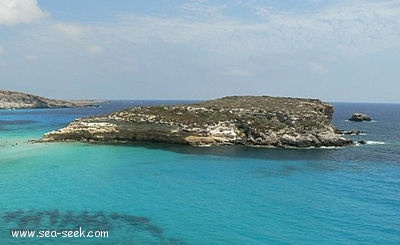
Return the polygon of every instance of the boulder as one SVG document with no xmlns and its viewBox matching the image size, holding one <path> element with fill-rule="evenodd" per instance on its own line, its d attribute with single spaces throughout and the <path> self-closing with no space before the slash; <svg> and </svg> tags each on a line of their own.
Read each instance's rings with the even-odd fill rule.
<svg viewBox="0 0 400 245">
<path fill-rule="evenodd" d="M 349 121 L 355 121 L 359 122 L 366 121 L 371 121 L 371 117 L 369 115 L 362 113 L 354 113 L 351 117 L 350 119 L 349 117 Z"/>
<path fill-rule="evenodd" d="M 338 134 L 347 135 L 357 135 L 364 134 L 364 131 L 360 130 L 343 130 L 337 129 L 334 131 Z"/>
</svg>

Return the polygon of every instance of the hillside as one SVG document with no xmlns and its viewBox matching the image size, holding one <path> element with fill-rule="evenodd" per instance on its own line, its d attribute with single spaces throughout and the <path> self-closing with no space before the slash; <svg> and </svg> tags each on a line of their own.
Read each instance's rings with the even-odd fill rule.
<svg viewBox="0 0 400 245">
<path fill-rule="evenodd" d="M 0 90 L 0 109 L 11 109 L 34 108 L 54 108 L 75 107 L 92 106 L 96 105 L 101 101 L 92 101 L 88 100 L 80 101 L 71 101 L 55 100 L 42 97 L 25 93 L 9 91 Z"/>
</svg>

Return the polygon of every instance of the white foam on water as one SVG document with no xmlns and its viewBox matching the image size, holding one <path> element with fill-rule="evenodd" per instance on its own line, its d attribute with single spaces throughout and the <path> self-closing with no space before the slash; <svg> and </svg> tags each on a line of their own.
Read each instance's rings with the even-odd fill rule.
<svg viewBox="0 0 400 245">
<path fill-rule="evenodd" d="M 366 141 L 366 144 L 373 145 L 381 145 L 385 144 L 385 142 L 379 141 Z"/>
</svg>

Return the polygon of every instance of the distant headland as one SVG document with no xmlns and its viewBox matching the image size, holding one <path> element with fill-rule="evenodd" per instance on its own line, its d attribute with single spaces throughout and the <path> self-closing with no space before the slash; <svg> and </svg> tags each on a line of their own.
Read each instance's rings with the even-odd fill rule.
<svg viewBox="0 0 400 245">
<path fill-rule="evenodd" d="M 74 101 L 58 100 L 50 99 L 30 94 L 18 92 L 0 90 L 0 109 L 17 109 L 40 108 L 60 108 L 81 107 L 98 106 L 103 101 L 91 100 L 80 100 Z"/>
<path fill-rule="evenodd" d="M 226 145 L 240 145 L 274 147 L 319 147 L 342 146 L 354 143 L 340 135 L 331 122 L 334 110 L 333 106 L 316 99 L 308 99 L 262 96 L 231 96 L 192 104 L 169 106 L 135 107 L 110 114 L 86 118 L 78 119 L 71 123 L 67 127 L 45 134 L 40 142 L 75 141 L 104 143 L 154 142 L 184 144 L 199 146 Z"/>
</svg>

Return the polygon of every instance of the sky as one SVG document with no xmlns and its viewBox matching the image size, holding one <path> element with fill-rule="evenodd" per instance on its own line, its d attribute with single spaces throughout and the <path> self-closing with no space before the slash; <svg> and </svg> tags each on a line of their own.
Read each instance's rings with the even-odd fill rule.
<svg viewBox="0 0 400 245">
<path fill-rule="evenodd" d="M 325 101 L 368 102 L 400 102 L 400 0 L 198 0 L 185 1 L 171 0 L 56 0 L 0 0 L 0 89 L 21 91 L 59 99 L 208 99 L 231 95 L 262 95 L 318 98 Z"/>
</svg>

